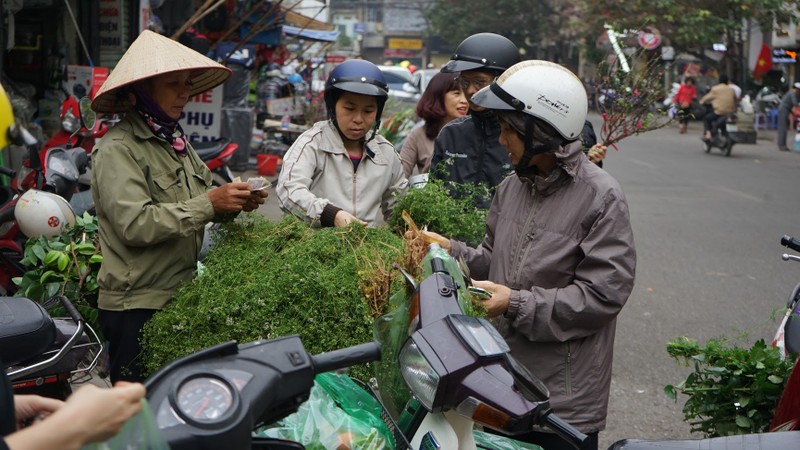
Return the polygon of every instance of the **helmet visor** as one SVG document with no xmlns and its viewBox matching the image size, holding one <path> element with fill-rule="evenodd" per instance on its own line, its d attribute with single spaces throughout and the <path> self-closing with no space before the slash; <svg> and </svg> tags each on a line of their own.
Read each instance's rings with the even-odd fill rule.
<svg viewBox="0 0 800 450">
<path fill-rule="evenodd" d="M 460 72 L 479 69 L 486 69 L 486 62 L 475 62 L 460 60 L 450 60 L 440 71 L 446 73 Z"/>
<path fill-rule="evenodd" d="M 522 111 L 524 108 L 524 103 L 518 100 L 509 94 L 504 90 L 494 81 L 492 84 L 481 89 L 472 96 L 471 101 L 477 105 L 492 110 L 515 110 Z"/>
<path fill-rule="evenodd" d="M 377 84 L 373 84 L 370 80 L 357 78 L 350 80 L 344 79 L 340 79 L 333 83 L 333 87 L 348 92 L 367 95 L 371 96 L 386 97 L 388 96 L 388 92 L 385 86 Z"/>
</svg>

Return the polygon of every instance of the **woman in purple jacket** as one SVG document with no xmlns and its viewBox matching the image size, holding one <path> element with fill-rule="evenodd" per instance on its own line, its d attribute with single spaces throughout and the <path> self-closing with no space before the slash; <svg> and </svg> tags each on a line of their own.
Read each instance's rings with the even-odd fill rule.
<svg viewBox="0 0 800 450">
<path fill-rule="evenodd" d="M 484 302 L 490 317 L 509 345 L 513 356 L 544 381 L 551 393 L 551 404 L 556 414 L 591 437 L 596 450 L 598 432 L 605 428 L 611 377 L 616 318 L 633 289 L 636 257 L 626 198 L 616 180 L 586 158 L 579 139 L 587 112 L 587 98 L 583 85 L 574 74 L 562 66 L 544 61 L 524 61 L 509 68 L 492 84 L 473 95 L 473 102 L 495 112 L 500 120 L 500 142 L 506 149 L 517 174 L 501 181 L 489 209 L 485 239 L 478 248 L 471 248 L 462 242 L 444 239 L 443 246 L 455 257 L 465 259 L 477 287 L 489 290 L 493 296 Z M 519 438 L 551 450 L 571 448 L 569 444 L 545 430 L 536 430 Z"/>
</svg>

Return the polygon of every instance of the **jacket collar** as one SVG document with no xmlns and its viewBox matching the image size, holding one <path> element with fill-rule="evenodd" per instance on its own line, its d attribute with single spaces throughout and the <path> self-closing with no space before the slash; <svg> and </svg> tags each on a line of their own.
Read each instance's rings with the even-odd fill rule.
<svg viewBox="0 0 800 450">
<path fill-rule="evenodd" d="M 563 183 L 574 178 L 583 162 L 587 160 L 583 154 L 582 143 L 579 139 L 560 148 L 555 153 L 557 164 L 547 178 L 541 176 L 535 175 L 532 171 L 520 177 L 522 181 L 532 185 L 536 191 L 542 194 L 547 195 L 555 190 Z"/>
</svg>

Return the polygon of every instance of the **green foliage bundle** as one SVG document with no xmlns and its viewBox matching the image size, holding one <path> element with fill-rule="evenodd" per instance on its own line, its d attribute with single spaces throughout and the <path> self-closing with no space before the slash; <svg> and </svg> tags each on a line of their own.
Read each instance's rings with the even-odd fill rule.
<svg viewBox="0 0 800 450">
<path fill-rule="evenodd" d="M 393 262 L 402 260 L 403 243 L 401 238 L 386 228 L 367 228 L 356 224 L 348 228 L 330 228 L 313 230 L 291 215 L 278 222 L 271 222 L 256 214 L 241 215 L 237 221 L 227 224 L 214 236 L 215 244 L 204 261 L 203 275 L 181 286 L 171 304 L 155 315 L 145 328 L 143 344 L 146 370 L 151 373 L 173 360 L 201 349 L 230 340 L 242 343 L 299 334 L 309 352 L 314 354 L 372 341 L 372 318 L 384 313 L 392 284 L 402 288 L 402 280 L 391 267 Z M 350 369 L 354 377 L 368 379 L 372 372 L 363 365 Z"/>
<path fill-rule="evenodd" d="M 700 432 L 709 437 L 763 432 L 767 430 L 793 365 L 793 361 L 782 358 L 779 350 L 767 346 L 763 340 L 759 340 L 749 349 L 729 347 L 724 339 L 710 340 L 704 347 L 687 338 L 680 338 L 667 344 L 667 351 L 671 357 L 687 365 L 692 364 L 694 369 L 685 380 L 676 386 L 670 385 L 665 386 L 665 393 L 671 398 L 676 400 L 679 393 L 689 396 L 683 408 L 684 418 L 692 427 L 691 432 Z"/>
<path fill-rule="evenodd" d="M 97 276 L 102 260 L 99 247 L 96 218 L 87 212 L 82 216 L 77 217 L 75 226 L 67 225 L 63 232 L 51 238 L 41 236 L 29 238 L 25 245 L 24 256 L 20 264 L 30 269 L 21 277 L 17 277 L 12 280 L 18 287 L 18 294 L 42 303 L 56 295 L 64 295 L 74 304 L 90 324 L 96 324 L 97 311 L 96 310 L 98 290 Z"/>
<path fill-rule="evenodd" d="M 406 211 L 420 228 L 427 225 L 428 230 L 438 233 L 448 238 L 454 238 L 466 242 L 471 246 L 476 246 L 480 244 L 485 234 L 485 224 L 488 211 L 476 207 L 476 199 L 488 196 L 486 187 L 477 185 L 448 183 L 438 179 L 430 179 L 424 187 L 419 189 L 411 188 L 396 203 L 393 216 L 388 224 L 398 229 L 403 229 L 405 225 L 401 216 L 402 211 Z"/>
</svg>

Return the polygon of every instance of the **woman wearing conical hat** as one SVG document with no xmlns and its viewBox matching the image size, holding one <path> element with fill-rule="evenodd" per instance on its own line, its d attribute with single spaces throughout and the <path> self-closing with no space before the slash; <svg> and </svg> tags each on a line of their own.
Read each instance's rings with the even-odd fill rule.
<svg viewBox="0 0 800 450">
<path fill-rule="evenodd" d="M 111 379 L 139 381 L 142 377 L 139 339 L 142 327 L 152 315 L 170 301 L 178 284 L 193 277 L 207 222 L 230 218 L 240 211 L 252 211 L 265 201 L 266 191 L 251 192 L 248 183 L 231 183 L 212 189 L 210 172 L 192 148 L 178 121 L 185 106 L 191 97 L 216 87 L 225 81 L 231 73 L 229 69 L 179 43 L 150 31 L 144 31 L 127 50 L 92 102 L 94 111 L 105 113 L 121 112 L 126 115 L 94 148 L 92 154 L 93 166 L 92 189 L 97 212 L 100 240 L 104 258 L 98 275 L 100 320 L 103 333 L 110 343 Z"/>
</svg>

